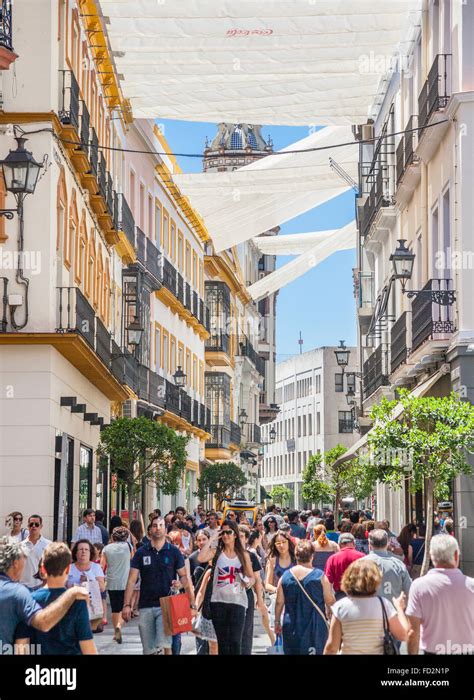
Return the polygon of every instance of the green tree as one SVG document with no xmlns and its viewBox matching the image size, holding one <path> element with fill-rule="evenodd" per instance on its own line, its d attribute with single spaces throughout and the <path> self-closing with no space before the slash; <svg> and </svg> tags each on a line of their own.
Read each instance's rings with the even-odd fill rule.
<svg viewBox="0 0 474 700">
<path fill-rule="evenodd" d="M 233 496 L 236 491 L 241 488 L 247 483 L 247 479 L 241 468 L 233 462 L 216 462 L 205 467 L 201 475 L 198 480 L 198 488 L 196 494 L 203 501 L 209 495 L 214 495 L 220 508 L 225 498 L 229 498 Z"/>
<path fill-rule="evenodd" d="M 118 479 L 126 485 L 127 490 L 129 517 L 132 518 L 133 508 L 133 498 L 143 482 L 154 484 L 159 490 L 166 494 L 175 494 L 179 489 L 186 466 L 186 445 L 189 438 L 177 434 L 174 430 L 163 424 L 142 416 L 135 418 L 118 418 L 102 431 L 97 454 L 110 457 L 113 470 L 117 473 Z"/>
<path fill-rule="evenodd" d="M 270 493 L 270 497 L 274 503 L 280 503 L 284 507 L 289 505 L 294 496 L 293 492 L 290 488 L 283 485 L 274 486 Z"/>
<path fill-rule="evenodd" d="M 398 397 L 404 409 L 400 417 L 394 419 L 392 412 L 398 402 L 385 399 L 378 405 L 373 407 L 371 414 L 374 424 L 368 439 L 368 455 L 360 460 L 369 481 L 373 483 L 382 482 L 393 488 L 401 488 L 408 478 L 411 492 L 417 492 L 424 488 L 427 503 L 426 522 L 426 540 L 425 553 L 421 574 L 425 574 L 429 566 L 429 544 L 432 536 L 434 501 L 449 498 L 451 481 L 460 474 L 472 474 L 472 468 L 467 461 L 467 453 L 474 453 L 474 406 L 453 394 L 447 397 L 412 397 L 407 390 L 401 390 Z"/>
<path fill-rule="evenodd" d="M 341 501 L 346 497 L 351 496 L 358 498 L 363 498 L 371 493 L 371 484 L 367 480 L 363 471 L 356 460 L 341 462 L 337 461 L 348 450 L 343 445 L 339 444 L 322 455 L 318 454 L 312 455 L 303 471 L 302 477 L 303 481 L 302 492 L 304 500 L 317 503 L 322 500 L 332 500 L 335 522 L 338 522 Z"/>
</svg>

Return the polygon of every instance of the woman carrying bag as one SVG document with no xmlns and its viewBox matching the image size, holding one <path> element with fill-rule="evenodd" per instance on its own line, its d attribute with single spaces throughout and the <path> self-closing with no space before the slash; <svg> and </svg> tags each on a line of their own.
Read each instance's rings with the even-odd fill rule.
<svg viewBox="0 0 474 700">
<path fill-rule="evenodd" d="M 217 638 L 219 655 L 242 655 L 242 639 L 248 602 L 246 590 L 254 584 L 254 577 L 249 553 L 245 551 L 239 537 L 238 527 L 232 520 L 224 520 L 219 530 L 213 534 L 208 543 L 203 547 L 198 556 L 198 560 L 202 563 L 206 563 L 212 555 L 212 566 L 209 574 L 210 598 L 210 614 Z"/>
<path fill-rule="evenodd" d="M 330 584 L 322 570 L 312 568 L 313 548 L 311 542 L 302 539 L 295 547 L 296 565 L 284 573 L 278 584 L 275 611 L 275 631 L 276 635 L 283 634 L 283 649 L 285 655 L 322 655 L 328 635 L 328 625 L 326 617 L 330 614 L 330 608 L 336 601 Z M 284 607 L 283 623 L 280 622 Z"/>
</svg>

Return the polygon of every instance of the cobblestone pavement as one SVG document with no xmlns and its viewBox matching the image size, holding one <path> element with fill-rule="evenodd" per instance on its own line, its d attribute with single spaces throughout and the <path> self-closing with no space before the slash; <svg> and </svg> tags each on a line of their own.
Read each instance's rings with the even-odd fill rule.
<svg viewBox="0 0 474 700">
<path fill-rule="evenodd" d="M 122 632 L 123 641 L 121 645 L 117 644 L 113 638 L 114 634 L 109 611 L 108 618 L 109 622 L 105 627 L 103 632 L 99 634 L 94 634 L 94 638 L 99 654 L 116 655 L 142 655 L 142 649 L 138 627 L 138 617 L 128 623 L 123 625 Z M 270 641 L 262 626 L 258 611 L 255 615 L 255 620 L 253 650 L 253 655 L 265 655 L 267 647 L 270 645 Z M 190 633 L 182 635 L 182 644 L 181 655 L 196 655 L 195 636 Z"/>
</svg>

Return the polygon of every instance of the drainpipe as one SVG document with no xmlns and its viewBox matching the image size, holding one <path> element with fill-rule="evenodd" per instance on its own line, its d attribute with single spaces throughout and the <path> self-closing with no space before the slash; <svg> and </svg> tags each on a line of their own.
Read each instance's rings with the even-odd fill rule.
<svg viewBox="0 0 474 700">
<path fill-rule="evenodd" d="M 3 311 L 2 312 L 2 319 L 0 323 L 0 332 L 5 333 L 7 330 L 7 319 L 8 297 L 8 284 L 9 280 L 5 277 L 0 277 L 0 280 L 3 280 L 3 286 L 2 307 Z"/>
</svg>

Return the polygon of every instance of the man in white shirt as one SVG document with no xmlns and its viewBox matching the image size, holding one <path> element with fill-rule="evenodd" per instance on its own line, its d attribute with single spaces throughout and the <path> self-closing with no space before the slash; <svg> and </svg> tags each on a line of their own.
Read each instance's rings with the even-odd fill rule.
<svg viewBox="0 0 474 700">
<path fill-rule="evenodd" d="M 38 572 L 43 551 L 50 541 L 41 534 L 43 524 L 42 517 L 38 515 L 31 515 L 28 519 L 28 524 L 29 536 L 24 540 L 23 545 L 24 549 L 28 556 L 27 556 L 20 582 L 27 586 L 31 592 L 41 586 L 41 581 L 34 577 Z"/>
<path fill-rule="evenodd" d="M 103 542 L 101 530 L 95 524 L 95 511 L 92 509 L 86 509 L 83 514 L 84 523 L 77 528 L 72 539 L 71 545 L 82 539 L 86 539 L 93 544 Z"/>
</svg>

